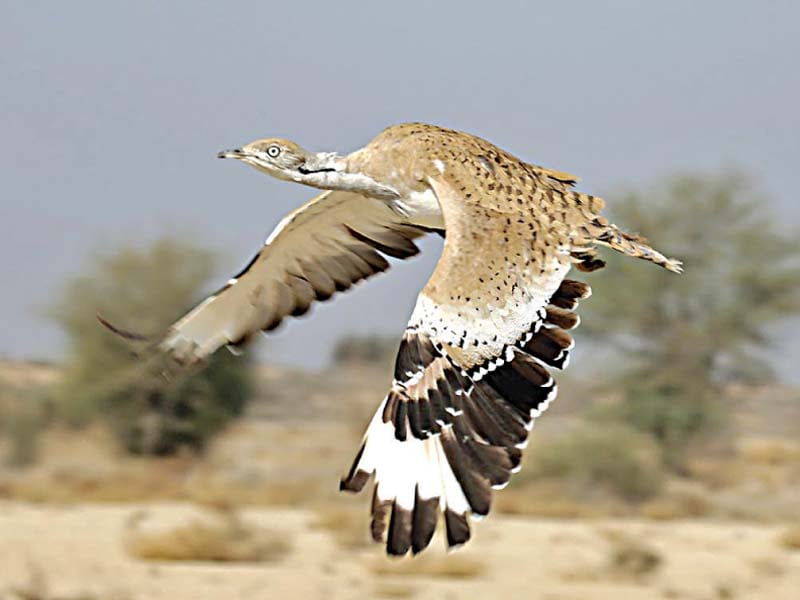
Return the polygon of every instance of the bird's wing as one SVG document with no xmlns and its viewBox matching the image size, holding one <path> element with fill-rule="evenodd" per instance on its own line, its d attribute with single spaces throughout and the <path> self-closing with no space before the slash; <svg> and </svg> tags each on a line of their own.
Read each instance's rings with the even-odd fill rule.
<svg viewBox="0 0 800 600">
<path fill-rule="evenodd" d="M 517 469 L 534 420 L 555 397 L 556 387 L 548 369 L 565 367 L 573 341 L 567 332 L 580 322 L 573 309 L 591 292 L 585 284 L 564 278 L 570 266 L 567 248 L 559 248 L 557 226 L 540 223 L 534 232 L 529 222 L 470 203 L 452 186 L 442 181 L 430 181 L 443 210 L 447 234 L 444 251 L 432 277 L 420 295 L 399 348 L 392 387 L 371 422 L 353 466 L 340 485 L 343 490 L 359 491 L 375 473 L 372 532 L 375 541 L 385 540 L 389 554 L 417 553 L 429 544 L 441 511 L 443 515 L 448 547 L 463 544 L 471 536 L 467 516 L 483 516 L 489 512 L 492 488 L 503 488 Z"/>
<path fill-rule="evenodd" d="M 274 329 L 285 317 L 305 314 L 315 300 L 324 300 L 356 283 L 388 268 L 389 264 L 383 255 L 405 259 L 420 252 L 413 240 L 427 231 L 410 223 L 391 209 L 383 201 L 348 192 L 326 191 L 286 216 L 272 232 L 261 249 L 244 269 L 219 290 L 170 327 L 160 346 L 182 364 L 190 364 L 205 358 L 224 345 L 237 346 L 259 331 Z"/>
</svg>

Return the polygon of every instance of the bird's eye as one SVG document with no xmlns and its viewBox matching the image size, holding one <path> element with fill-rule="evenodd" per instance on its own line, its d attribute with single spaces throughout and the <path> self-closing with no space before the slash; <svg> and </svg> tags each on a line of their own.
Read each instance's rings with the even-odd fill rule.
<svg viewBox="0 0 800 600">
<path fill-rule="evenodd" d="M 274 158 L 278 157 L 278 156 L 281 152 L 281 148 L 276 145 L 272 145 L 267 148 L 267 153 L 269 157 Z"/>
</svg>

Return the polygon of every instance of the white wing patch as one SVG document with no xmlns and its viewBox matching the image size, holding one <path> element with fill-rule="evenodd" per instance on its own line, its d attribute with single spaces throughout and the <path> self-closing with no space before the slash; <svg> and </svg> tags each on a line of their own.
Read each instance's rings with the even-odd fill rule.
<svg viewBox="0 0 800 600">
<path fill-rule="evenodd" d="M 563 279 L 571 266 L 554 261 L 552 267 L 543 276 L 535 278 L 536 285 L 524 289 L 519 287 L 507 298 L 504 305 L 493 309 L 484 316 L 472 314 L 468 307 L 444 305 L 434 301 L 423 292 L 419 296 L 408 325 L 433 333 L 438 342 L 454 346 L 458 346 L 481 357 L 501 356 L 507 346 L 512 345 L 536 323 L 544 319 L 548 301 Z"/>
</svg>

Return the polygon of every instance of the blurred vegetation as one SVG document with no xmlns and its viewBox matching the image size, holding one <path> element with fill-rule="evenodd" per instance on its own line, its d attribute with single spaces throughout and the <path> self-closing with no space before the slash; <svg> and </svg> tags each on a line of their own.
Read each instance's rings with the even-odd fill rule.
<svg viewBox="0 0 800 600">
<path fill-rule="evenodd" d="M 38 368 L 47 369 L 46 365 L 30 364 L 29 371 L 22 378 L 5 368 L 0 373 L 0 465 L 17 469 L 27 467 L 35 463 L 39 455 L 40 436 L 52 422 L 51 402 L 46 381 L 37 380 L 37 376 L 31 376 Z"/>
<path fill-rule="evenodd" d="M 196 518 L 186 523 L 164 530 L 148 531 L 133 523 L 126 537 L 126 548 L 129 554 L 139 559 L 159 561 L 263 562 L 271 562 L 285 558 L 292 550 L 291 542 L 284 533 L 268 530 L 245 521 L 234 511 L 218 512 L 213 518 Z"/>
<path fill-rule="evenodd" d="M 660 552 L 644 540 L 630 535 L 619 529 L 614 529 L 600 532 L 610 542 L 610 555 L 607 569 L 615 575 L 637 579 L 650 574 L 656 570 L 664 563 L 664 559 Z"/>
<path fill-rule="evenodd" d="M 623 425 L 610 424 L 605 426 L 585 426 L 553 440 L 541 447 L 530 458 L 529 471 L 522 479 L 545 477 L 569 481 L 582 493 L 592 493 L 602 490 L 629 501 L 640 501 L 654 496 L 660 491 L 664 479 L 661 464 L 661 453 L 657 444 L 648 436 Z"/>
<path fill-rule="evenodd" d="M 171 381 L 162 375 L 160 367 L 136 356 L 131 345 L 100 326 L 94 317 L 97 311 L 113 322 L 147 333 L 161 333 L 201 297 L 201 287 L 212 273 L 214 259 L 209 252 L 175 240 L 162 239 L 143 249 L 123 248 L 111 254 L 96 256 L 90 269 L 67 284 L 61 297 L 51 310 L 51 314 L 68 336 L 68 349 L 64 377 L 56 393 L 55 413 L 73 426 L 82 426 L 99 417 L 107 420 L 125 447 L 131 452 L 145 454 L 169 454 L 184 446 L 199 448 L 230 419 L 242 413 L 253 387 L 249 358 L 219 352 L 202 371 Z"/>
<path fill-rule="evenodd" d="M 341 338 L 335 345 L 332 356 L 335 364 L 355 364 L 383 366 L 393 364 L 398 350 L 399 342 L 397 336 L 380 336 L 376 335 L 366 336 L 352 335 Z"/>
<path fill-rule="evenodd" d="M 623 366 L 612 371 L 611 385 L 621 392 L 622 400 L 604 414 L 652 435 L 663 447 L 668 465 L 681 470 L 687 445 L 718 423 L 723 413 L 719 404 L 723 386 L 736 381 L 763 382 L 773 375 L 768 358 L 774 324 L 800 312 L 800 241 L 772 217 L 767 202 L 747 177 L 734 171 L 714 174 L 674 176 L 646 190 L 633 190 L 613 200 L 611 211 L 618 223 L 627 230 L 647 232 L 656 248 L 685 262 L 685 273 L 678 276 L 643 262 L 612 255 L 612 264 L 592 277 L 593 298 L 582 305 L 584 329 L 597 335 L 621 354 L 606 363 Z"/>
<path fill-rule="evenodd" d="M 0 438 L 4 438 L 8 441 L 6 451 L 3 457 L 3 462 L 13 468 L 23 468 L 34 464 L 38 456 L 40 435 L 49 424 L 50 418 L 47 400 L 38 389 L 32 390 L 14 390 L 15 401 L 0 403 Z"/>
<path fill-rule="evenodd" d="M 783 548 L 794 551 L 800 551 L 800 523 L 789 527 L 782 532 L 779 537 L 779 543 Z"/>
</svg>

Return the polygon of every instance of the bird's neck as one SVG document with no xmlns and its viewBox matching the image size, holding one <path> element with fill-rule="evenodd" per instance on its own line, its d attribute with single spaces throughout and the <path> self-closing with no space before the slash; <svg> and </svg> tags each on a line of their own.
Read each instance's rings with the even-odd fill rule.
<svg viewBox="0 0 800 600">
<path fill-rule="evenodd" d="M 384 199 L 395 199 L 399 197 L 399 193 L 390 186 L 378 182 L 367 175 L 359 172 L 349 172 L 347 159 L 335 153 L 318 153 L 310 156 L 296 175 L 294 181 L 325 190 L 347 191 Z"/>
</svg>

